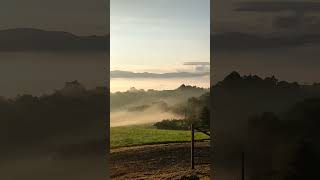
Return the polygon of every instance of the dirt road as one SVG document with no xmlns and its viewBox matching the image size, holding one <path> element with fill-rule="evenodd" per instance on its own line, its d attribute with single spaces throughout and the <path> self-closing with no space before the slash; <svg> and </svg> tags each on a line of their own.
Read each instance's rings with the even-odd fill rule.
<svg viewBox="0 0 320 180">
<path fill-rule="evenodd" d="M 190 176 L 195 174 L 202 179 L 210 179 L 210 173 L 209 142 L 197 142 L 195 146 L 195 170 L 192 171 L 190 167 L 190 143 L 175 143 L 171 144 L 149 145 L 133 147 L 128 147 L 111 150 L 111 179 L 127 180 L 146 179 L 151 179 L 155 180 L 160 179 L 180 179 L 184 176 Z"/>
</svg>

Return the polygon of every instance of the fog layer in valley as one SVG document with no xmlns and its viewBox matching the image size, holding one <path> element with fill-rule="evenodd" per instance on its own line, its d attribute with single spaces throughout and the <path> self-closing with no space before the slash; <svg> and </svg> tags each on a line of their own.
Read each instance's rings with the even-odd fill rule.
<svg viewBox="0 0 320 180">
<path fill-rule="evenodd" d="M 164 119 L 168 119 L 181 118 L 181 116 L 169 112 L 165 112 L 159 108 L 155 107 L 151 107 L 144 111 L 131 112 L 127 111 L 123 111 L 111 112 L 110 117 L 111 120 L 110 125 L 111 127 L 122 126 L 130 125 L 145 124 L 153 123 L 158 122 Z"/>
<path fill-rule="evenodd" d="M 138 89 L 143 89 L 147 90 L 148 89 L 163 90 L 174 89 L 178 87 L 179 85 L 184 84 L 191 84 L 198 87 L 207 88 L 209 87 L 210 77 L 208 76 L 199 76 L 201 77 L 175 78 L 111 78 L 110 81 L 110 88 L 111 92 L 124 91 L 128 90 L 129 88 L 134 87 Z"/>
<path fill-rule="evenodd" d="M 111 127 L 128 125 L 147 124 L 153 123 L 161 121 L 165 119 L 178 119 L 182 118 L 181 113 L 177 113 L 177 111 L 182 111 L 176 109 L 181 109 L 188 99 L 192 97 L 198 97 L 210 90 L 202 88 L 191 86 L 181 85 L 181 86 L 172 90 L 139 90 L 135 88 L 131 88 L 129 91 L 121 92 L 111 93 L 110 98 L 110 125 Z"/>
</svg>

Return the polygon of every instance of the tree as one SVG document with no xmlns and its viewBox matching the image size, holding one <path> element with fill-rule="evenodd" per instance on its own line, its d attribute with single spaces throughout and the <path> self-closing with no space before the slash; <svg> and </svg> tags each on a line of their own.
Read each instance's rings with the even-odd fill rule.
<svg viewBox="0 0 320 180">
<path fill-rule="evenodd" d="M 296 156 L 294 160 L 291 164 L 291 168 L 288 174 L 287 179 L 287 180 L 291 180 L 314 179 L 319 176 L 318 173 L 318 165 L 320 161 L 320 158 L 315 147 L 311 142 L 304 140 L 303 140 L 298 149 L 296 153 Z"/>
<path fill-rule="evenodd" d="M 210 127 L 210 111 L 207 106 L 204 106 L 201 111 L 199 115 L 200 123 L 201 125 L 206 127 Z"/>
</svg>

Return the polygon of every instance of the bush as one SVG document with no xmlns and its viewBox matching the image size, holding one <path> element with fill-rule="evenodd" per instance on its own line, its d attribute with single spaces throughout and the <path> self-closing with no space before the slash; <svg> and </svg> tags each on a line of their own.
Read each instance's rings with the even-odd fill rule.
<svg viewBox="0 0 320 180">
<path fill-rule="evenodd" d="M 154 126 L 158 129 L 175 130 L 186 130 L 190 129 L 190 121 L 178 119 L 172 119 L 170 120 L 163 120 L 160 122 L 155 123 Z"/>
</svg>

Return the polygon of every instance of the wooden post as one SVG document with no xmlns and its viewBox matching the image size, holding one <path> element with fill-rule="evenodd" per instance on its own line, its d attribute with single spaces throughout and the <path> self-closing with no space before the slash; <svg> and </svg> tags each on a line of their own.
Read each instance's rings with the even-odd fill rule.
<svg viewBox="0 0 320 180">
<path fill-rule="evenodd" d="M 191 125 L 191 169 L 194 169 L 194 127 L 192 122 Z"/>
</svg>

